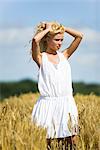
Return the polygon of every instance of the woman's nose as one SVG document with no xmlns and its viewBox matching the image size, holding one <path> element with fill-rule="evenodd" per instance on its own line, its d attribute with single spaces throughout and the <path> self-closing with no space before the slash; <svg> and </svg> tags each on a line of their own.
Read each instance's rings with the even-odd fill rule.
<svg viewBox="0 0 100 150">
<path fill-rule="evenodd" d="M 59 41 L 59 45 L 63 44 L 62 43 L 62 41 Z"/>
</svg>

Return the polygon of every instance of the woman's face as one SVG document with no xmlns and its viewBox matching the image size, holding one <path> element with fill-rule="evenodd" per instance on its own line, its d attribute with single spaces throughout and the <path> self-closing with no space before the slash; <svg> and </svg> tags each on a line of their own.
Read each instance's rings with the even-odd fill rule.
<svg viewBox="0 0 100 150">
<path fill-rule="evenodd" d="M 55 35 L 48 38 L 47 41 L 48 48 L 54 50 L 55 51 L 59 49 L 60 49 L 61 46 L 63 41 L 64 35 L 63 33 L 59 33 Z"/>
</svg>

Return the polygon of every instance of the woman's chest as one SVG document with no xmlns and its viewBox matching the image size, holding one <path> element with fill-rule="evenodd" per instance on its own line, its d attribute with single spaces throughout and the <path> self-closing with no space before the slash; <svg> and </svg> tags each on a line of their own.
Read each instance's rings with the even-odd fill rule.
<svg viewBox="0 0 100 150">
<path fill-rule="evenodd" d="M 65 76 L 71 71 L 69 63 L 67 61 L 63 61 L 58 64 L 54 64 L 50 63 L 48 65 L 48 63 L 44 66 L 43 67 L 43 71 L 45 75 L 45 76 L 49 76 L 50 78 L 50 75 L 53 79 L 54 77 L 59 78 L 57 77 L 61 78 L 60 77 L 65 75 Z"/>
</svg>

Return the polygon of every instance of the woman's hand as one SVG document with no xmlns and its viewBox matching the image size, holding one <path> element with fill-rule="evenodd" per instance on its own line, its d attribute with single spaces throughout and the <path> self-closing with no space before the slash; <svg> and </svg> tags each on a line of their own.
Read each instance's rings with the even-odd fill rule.
<svg viewBox="0 0 100 150">
<path fill-rule="evenodd" d="M 44 29 L 49 29 L 50 32 L 52 30 L 51 25 L 52 27 L 52 23 L 46 22 L 42 22 L 42 25 Z"/>
<path fill-rule="evenodd" d="M 49 29 L 51 32 L 52 28 L 52 23 L 46 23 L 46 29 Z"/>
</svg>

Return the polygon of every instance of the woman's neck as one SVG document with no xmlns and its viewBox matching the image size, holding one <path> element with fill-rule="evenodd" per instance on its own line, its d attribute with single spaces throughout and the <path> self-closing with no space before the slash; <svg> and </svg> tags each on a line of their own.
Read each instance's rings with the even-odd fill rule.
<svg viewBox="0 0 100 150">
<path fill-rule="evenodd" d="M 47 49 L 46 52 L 50 54 L 56 55 L 57 53 L 58 52 L 51 49 Z"/>
</svg>

